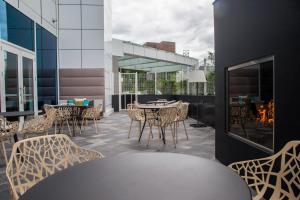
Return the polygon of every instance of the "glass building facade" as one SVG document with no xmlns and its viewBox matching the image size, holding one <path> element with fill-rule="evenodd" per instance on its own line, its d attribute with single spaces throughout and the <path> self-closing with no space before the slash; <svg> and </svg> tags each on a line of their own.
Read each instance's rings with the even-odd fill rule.
<svg viewBox="0 0 300 200">
<path fill-rule="evenodd" d="M 38 104 L 38 109 L 41 109 L 42 105 L 47 104 L 57 104 L 57 38 L 51 33 L 39 25 L 15 8 L 4 1 L 0 0 L 0 39 L 4 40 L 29 50 L 35 52 L 37 72 Z M 10 69 L 8 69 L 9 74 L 6 75 L 14 74 L 17 78 L 17 69 L 13 70 L 10 64 Z M 25 105 L 25 109 L 32 106 L 33 105 Z M 23 68 L 27 66 L 23 64 Z M 25 83 L 23 87 L 27 86 Z M 35 41 L 36 43 L 36 50 L 35 47 Z M 15 73 L 11 72 L 15 70 Z M 36 36 L 34 35 L 36 31 Z M 7 103 L 10 102 L 6 100 Z"/>
<path fill-rule="evenodd" d="M 36 38 L 37 48 L 36 57 L 37 63 L 38 93 L 38 107 L 41 108 L 45 104 L 50 104 L 54 105 L 57 104 L 57 38 L 45 29 L 38 25 L 36 25 Z"/>
<path fill-rule="evenodd" d="M 1 0 L 0 3 L 0 15 L 1 35 L 1 39 L 5 40 L 12 43 L 25 48 L 29 50 L 34 51 L 34 22 L 12 6 Z"/>
</svg>

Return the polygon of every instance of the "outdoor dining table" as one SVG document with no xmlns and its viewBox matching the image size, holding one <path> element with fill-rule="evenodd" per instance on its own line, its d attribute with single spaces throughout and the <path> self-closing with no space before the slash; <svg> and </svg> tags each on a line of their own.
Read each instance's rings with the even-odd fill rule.
<svg viewBox="0 0 300 200">
<path fill-rule="evenodd" d="M 23 200 L 68 200 L 152 200 L 217 200 L 221 199 L 228 200 L 251 200 L 251 193 L 246 183 L 234 172 L 227 167 L 217 162 L 194 156 L 170 153 L 135 153 L 106 158 L 101 160 L 91 161 L 70 167 L 42 180 L 27 191 L 18 199 Z"/>
<path fill-rule="evenodd" d="M 138 141 L 140 142 L 142 136 L 147 120 L 147 111 L 145 110 L 151 110 L 157 112 L 162 108 L 174 107 L 176 106 L 166 105 L 159 105 L 143 104 L 138 104 L 137 103 L 136 108 L 144 110 L 144 114 L 145 118 Z M 162 139 L 164 144 L 166 143 L 165 134 L 165 132 L 162 127 L 161 129 L 162 135 Z"/>
<path fill-rule="evenodd" d="M 74 137 L 76 136 L 75 131 L 75 122 L 78 121 L 78 123 L 81 119 L 82 121 L 82 114 L 85 109 L 89 108 L 89 106 L 84 106 L 68 105 L 54 105 L 53 107 L 57 109 L 62 108 L 70 108 L 71 110 L 72 127 L 72 136 Z M 81 123 L 79 123 L 79 127 L 81 130 Z"/>
<path fill-rule="evenodd" d="M 155 104 L 153 105 L 161 104 L 165 105 L 173 103 L 177 102 L 175 101 L 177 100 L 167 101 L 160 100 L 157 100 L 153 101 L 149 101 L 146 103 L 151 104 Z"/>
</svg>

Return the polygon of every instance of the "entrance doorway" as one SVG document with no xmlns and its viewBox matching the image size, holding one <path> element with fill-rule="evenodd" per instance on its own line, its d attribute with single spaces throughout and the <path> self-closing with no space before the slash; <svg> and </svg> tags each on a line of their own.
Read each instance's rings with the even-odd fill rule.
<svg viewBox="0 0 300 200">
<path fill-rule="evenodd" d="M 37 83 L 36 66 L 36 62 L 35 53 L 5 41 L 0 40 L 0 48 L 1 46 L 0 55 L 0 78 L 1 112 L 31 111 L 37 114 Z"/>
</svg>

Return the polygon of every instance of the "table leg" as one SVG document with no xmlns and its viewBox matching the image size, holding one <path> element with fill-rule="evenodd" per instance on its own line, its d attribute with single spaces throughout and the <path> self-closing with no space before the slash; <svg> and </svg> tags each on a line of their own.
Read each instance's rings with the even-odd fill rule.
<svg viewBox="0 0 300 200">
<path fill-rule="evenodd" d="M 164 127 L 163 129 L 161 126 L 162 137 L 163 143 L 166 144 L 165 133 Z"/>
<path fill-rule="evenodd" d="M 13 136 L 15 143 L 19 141 L 18 138 L 18 136 L 16 132 Z M 20 151 L 18 147 L 17 149 L 17 153 L 20 153 Z"/>
<path fill-rule="evenodd" d="M 16 133 L 13 135 L 15 143 L 19 141 L 18 138 L 17 133 Z"/>
<path fill-rule="evenodd" d="M 139 140 L 138 141 L 140 142 L 142 135 L 143 132 L 146 124 L 147 119 L 146 118 L 146 109 L 144 109 L 144 114 L 145 118 L 144 123 L 142 129 L 140 133 Z"/>
</svg>

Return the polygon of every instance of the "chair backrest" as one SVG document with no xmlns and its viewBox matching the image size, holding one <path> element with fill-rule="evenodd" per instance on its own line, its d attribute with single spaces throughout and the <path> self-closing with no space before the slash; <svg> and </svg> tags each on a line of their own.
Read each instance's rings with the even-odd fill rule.
<svg viewBox="0 0 300 200">
<path fill-rule="evenodd" d="M 102 154 L 94 151 L 84 149 L 74 144 L 65 134 L 60 134 L 58 135 L 52 135 L 36 137 L 17 142 L 13 147 L 11 156 L 7 166 L 6 173 L 13 196 L 16 199 L 34 185 L 45 178 L 59 171 L 71 166 L 84 162 L 103 158 Z"/>
<path fill-rule="evenodd" d="M 134 104 L 128 104 L 127 107 L 128 114 L 129 118 L 136 121 L 138 120 L 142 120 L 144 117 L 144 111 L 135 107 L 137 106 Z"/>
<path fill-rule="evenodd" d="M 263 198 L 272 200 L 283 199 L 296 200 L 300 199 L 300 141 L 291 141 L 286 144 L 282 150 L 272 156 L 265 158 L 253 160 L 234 163 L 229 166 L 240 175 L 257 194 L 254 198 L 255 200 L 259 200 Z"/>
<path fill-rule="evenodd" d="M 19 123 L 18 121 L 12 122 L 7 121 L 6 117 L 0 116 L 0 141 L 2 140 L 6 140 L 18 131 L 19 127 Z"/>
<path fill-rule="evenodd" d="M 179 103 L 178 110 L 178 114 L 177 112 L 178 118 L 179 119 L 177 120 L 182 121 L 187 119 L 189 104 L 189 103 L 181 103 L 180 105 Z"/>
<path fill-rule="evenodd" d="M 165 107 L 160 109 L 158 115 L 160 119 L 160 122 L 161 126 L 165 127 L 171 125 L 175 120 L 177 116 L 177 108 L 175 107 Z"/>
</svg>

